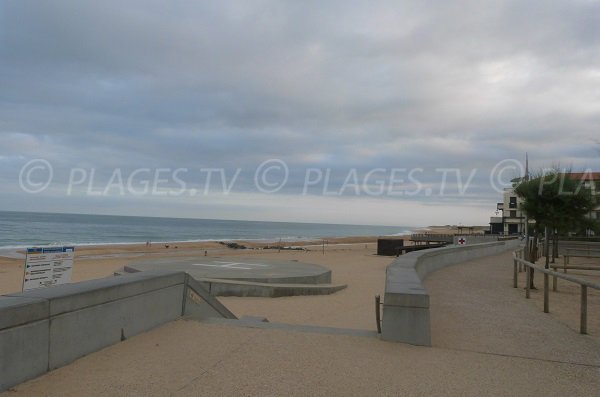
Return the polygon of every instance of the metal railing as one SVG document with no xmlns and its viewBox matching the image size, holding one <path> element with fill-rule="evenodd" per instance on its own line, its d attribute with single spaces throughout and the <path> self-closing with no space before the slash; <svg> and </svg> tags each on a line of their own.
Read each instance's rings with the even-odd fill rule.
<svg viewBox="0 0 600 397">
<path fill-rule="evenodd" d="M 600 285 L 589 281 L 580 279 L 575 277 L 538 266 L 523 259 L 523 249 L 513 252 L 513 262 L 514 266 L 513 275 L 513 287 L 518 289 L 518 274 L 525 267 L 526 276 L 525 295 L 528 300 L 530 297 L 531 273 L 528 269 L 534 270 L 544 274 L 544 312 L 549 314 L 549 277 L 553 276 L 553 290 L 557 292 L 557 279 L 562 279 L 580 285 L 581 289 L 580 298 L 580 334 L 587 334 L 587 304 L 588 288 L 600 290 Z"/>
<path fill-rule="evenodd" d="M 439 234 L 431 233 L 433 234 L 425 233 L 419 234 L 412 234 L 409 240 L 416 242 L 440 242 L 453 243 L 454 234 Z"/>
<path fill-rule="evenodd" d="M 524 259 L 524 248 L 521 248 L 513 252 L 513 257 L 515 256 L 520 259 Z M 542 254 L 543 248 L 539 242 L 538 243 L 538 247 L 536 251 L 536 260 L 539 260 L 542 256 Z M 518 270 L 519 272 L 523 272 L 524 267 L 520 262 Z"/>
<path fill-rule="evenodd" d="M 593 247 L 589 247 L 583 248 L 566 248 L 566 252 L 563 258 L 563 264 L 562 268 L 564 273 L 566 273 L 567 269 L 588 270 L 600 270 L 600 266 L 588 266 L 581 264 L 571 265 L 569 260 L 573 257 L 592 258 L 600 258 L 600 249 Z M 558 268 L 561 266 L 555 265 L 551 265 L 552 268 Z"/>
</svg>

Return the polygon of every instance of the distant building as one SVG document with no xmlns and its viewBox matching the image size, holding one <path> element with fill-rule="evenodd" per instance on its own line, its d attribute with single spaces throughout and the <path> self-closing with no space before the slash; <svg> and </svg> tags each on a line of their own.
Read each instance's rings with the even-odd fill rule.
<svg viewBox="0 0 600 397">
<path fill-rule="evenodd" d="M 501 217 L 491 217 L 490 220 L 490 226 L 489 233 L 494 234 L 504 234 L 504 229 L 503 217 L 499 216 Z"/>
<path fill-rule="evenodd" d="M 504 189 L 503 198 L 503 202 L 497 203 L 497 213 L 502 213 L 502 216 L 490 217 L 490 233 L 510 235 L 525 233 L 525 214 L 520 209 L 522 200 L 516 194 L 513 187 Z M 586 172 L 582 173 L 570 173 L 568 174 L 571 179 L 582 180 L 585 187 L 590 188 L 593 195 L 600 195 L 600 172 Z M 591 219 L 600 220 L 600 205 L 587 215 Z"/>
<path fill-rule="evenodd" d="M 500 234 L 510 235 L 521 234 L 525 234 L 525 214 L 520 210 L 521 204 L 521 200 L 517 195 L 512 187 L 504 189 L 503 198 L 503 202 L 497 204 L 497 211 L 502 213 L 502 217 L 493 217 L 495 222 L 495 230 L 500 230 Z M 501 226 L 497 226 L 500 219 Z M 492 224 L 492 218 L 489 223 Z"/>
</svg>

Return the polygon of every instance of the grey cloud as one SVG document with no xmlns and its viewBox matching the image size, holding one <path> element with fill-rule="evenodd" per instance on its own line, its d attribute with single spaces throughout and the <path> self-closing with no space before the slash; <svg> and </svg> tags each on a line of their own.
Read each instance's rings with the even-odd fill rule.
<svg viewBox="0 0 600 397">
<path fill-rule="evenodd" d="M 475 167 L 483 171 L 477 178 L 477 195 L 494 202 L 497 193 L 486 187 L 485 174 L 503 158 L 522 158 L 526 150 L 540 167 L 563 157 L 578 167 L 600 165 L 590 142 L 597 134 L 600 106 L 596 88 L 600 82 L 600 7 L 599 1 L 501 1 L 486 3 L 465 0 L 456 2 L 287 2 L 265 1 L 231 2 L 134 2 L 4 1 L 0 7 L 0 145 L 1 180 L 15 182 L 19 167 L 30 158 L 48 156 L 64 174 L 70 167 L 95 166 L 107 177 L 113 168 L 162 167 L 219 167 L 252 169 L 268 158 L 285 159 L 296 176 L 291 185 L 300 186 L 305 167 L 332 167 L 343 181 L 347 168 L 358 167 L 363 173 L 374 167 L 427 168 L 426 181 L 435 182 L 435 168 L 458 167 L 466 174 Z"/>
</svg>

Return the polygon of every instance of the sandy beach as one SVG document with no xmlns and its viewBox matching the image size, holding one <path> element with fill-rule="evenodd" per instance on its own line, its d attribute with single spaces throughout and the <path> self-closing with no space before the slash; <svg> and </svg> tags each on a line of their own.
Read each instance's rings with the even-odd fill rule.
<svg viewBox="0 0 600 397">
<path fill-rule="evenodd" d="M 131 261 L 152 258 L 203 256 L 206 250 L 207 256 L 234 256 L 247 255 L 285 259 L 296 259 L 323 265 L 332 269 L 335 276 L 344 274 L 344 265 L 348 259 L 340 253 L 359 250 L 365 255 L 375 255 L 377 236 L 352 237 L 335 237 L 312 240 L 290 241 L 272 241 L 226 240 L 221 243 L 215 241 L 205 242 L 182 242 L 152 243 L 149 248 L 144 244 L 124 244 L 89 246 L 77 246 L 72 278 L 73 282 L 81 281 L 111 276 Z M 24 251 L 0 252 L 0 295 L 20 291 L 23 279 Z M 454 234 L 459 232 L 458 226 L 431 226 L 415 230 L 416 233 Z M 279 254 L 277 249 L 264 249 L 264 247 L 272 247 L 280 245 L 286 247 L 302 247 L 303 251 L 282 250 Z M 234 242 L 249 249 L 230 249 L 223 242 Z M 405 245 L 410 244 L 410 235 L 392 237 L 405 240 Z M 326 252 L 334 255 L 322 255 L 323 245 Z M 335 282 L 346 283 L 342 278 Z M 480 231 L 482 227 L 476 227 L 475 231 Z"/>
<path fill-rule="evenodd" d="M 120 270 L 131 261 L 152 258 L 187 257 L 204 256 L 205 252 L 209 257 L 252 256 L 283 259 L 295 259 L 311 263 L 322 264 L 337 272 L 333 269 L 340 268 L 340 275 L 344 273 L 342 263 L 347 263 L 347 258 L 340 254 L 359 250 L 365 255 L 374 255 L 376 251 L 376 237 L 345 237 L 321 240 L 288 242 L 280 243 L 285 247 L 302 247 L 304 250 L 291 250 L 263 249 L 269 247 L 277 246 L 279 242 L 235 241 L 248 249 L 233 249 L 217 242 L 175 242 L 159 244 L 155 243 L 148 247 L 143 244 L 89 246 L 77 247 L 73 269 L 72 281 L 74 282 L 112 276 L 115 272 Z M 12 258 L 0 256 L 0 294 L 14 293 L 21 290 L 23 275 L 24 258 Z M 323 256 L 323 248 L 327 254 Z"/>
</svg>

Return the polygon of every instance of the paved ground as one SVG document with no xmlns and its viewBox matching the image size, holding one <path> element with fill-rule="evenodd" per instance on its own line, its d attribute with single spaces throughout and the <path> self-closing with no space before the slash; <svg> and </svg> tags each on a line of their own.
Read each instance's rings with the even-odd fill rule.
<svg viewBox="0 0 600 397">
<path fill-rule="evenodd" d="M 600 387 L 600 343 L 597 329 L 589 336 L 580 335 L 557 317 L 541 312 L 533 300 L 525 300 L 522 289 L 512 289 L 512 267 L 509 253 L 443 269 L 431 275 L 425 282 L 431 294 L 433 341 L 434 347 L 430 348 L 383 342 L 375 338 L 233 327 L 179 320 L 78 360 L 74 363 L 19 386 L 5 396 L 154 395 L 158 396 L 217 395 L 482 395 L 596 396 Z M 313 323 L 318 323 L 318 300 L 314 300 Z M 323 311 L 322 322 L 327 325 L 327 311 Z M 596 308 L 600 307 L 594 297 L 590 303 Z"/>
<path fill-rule="evenodd" d="M 575 301 L 568 307 L 561 307 L 577 315 L 577 322 L 564 323 L 557 315 L 558 302 L 565 299 L 563 293 L 550 295 L 551 313 L 547 314 L 533 302 L 544 297 L 541 289 L 534 292 L 534 299 L 527 300 L 523 289 L 525 273 L 521 273 L 521 281 L 517 289 L 512 288 L 512 262 L 509 253 L 498 256 L 485 258 L 442 269 L 432 274 L 425 283 L 431 297 L 432 341 L 437 347 L 534 358 L 538 359 L 600 366 L 600 310 L 600 294 L 592 291 L 589 298 L 590 312 L 589 335 L 579 335 L 579 301 Z M 538 288 L 543 286 L 542 277 L 538 277 Z"/>
</svg>

